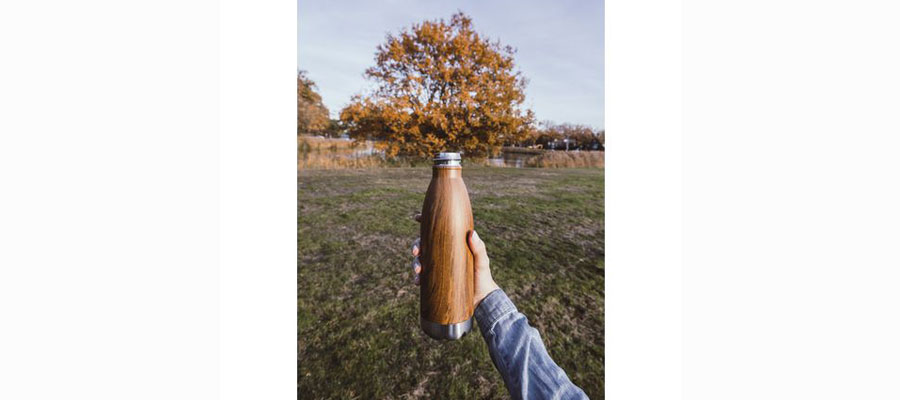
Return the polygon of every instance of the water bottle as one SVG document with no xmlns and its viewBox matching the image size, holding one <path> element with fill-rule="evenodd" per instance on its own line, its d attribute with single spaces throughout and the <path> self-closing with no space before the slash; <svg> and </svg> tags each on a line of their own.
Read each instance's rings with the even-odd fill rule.
<svg viewBox="0 0 900 400">
<path fill-rule="evenodd" d="M 425 333 L 435 339 L 459 339 L 471 329 L 474 310 L 474 271 L 473 256 L 467 245 L 467 234 L 474 227 L 469 196 L 462 178 L 461 158 L 459 153 L 439 153 L 433 160 L 432 178 L 423 203 L 420 231 L 420 262 L 422 266 L 420 277 L 420 324 Z"/>
</svg>

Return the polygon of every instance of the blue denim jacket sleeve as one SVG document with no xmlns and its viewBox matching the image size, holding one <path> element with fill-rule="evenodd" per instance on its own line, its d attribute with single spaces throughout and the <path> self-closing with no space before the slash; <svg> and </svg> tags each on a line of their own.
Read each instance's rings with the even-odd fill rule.
<svg viewBox="0 0 900 400">
<path fill-rule="evenodd" d="M 520 313 L 502 289 L 496 289 L 485 297 L 476 309 L 475 316 L 483 337 L 487 343 L 492 361 L 500 373 L 511 396 L 515 399 L 587 399 L 586 394 L 571 382 L 566 374 L 550 357 L 537 330 L 529 325 L 526 316 Z"/>
</svg>

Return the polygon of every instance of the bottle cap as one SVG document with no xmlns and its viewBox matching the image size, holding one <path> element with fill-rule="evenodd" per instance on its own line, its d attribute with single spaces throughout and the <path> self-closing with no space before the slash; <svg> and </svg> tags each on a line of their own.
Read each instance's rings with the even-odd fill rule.
<svg viewBox="0 0 900 400">
<path fill-rule="evenodd" d="M 448 167 L 453 166 L 460 166 L 461 157 L 459 152 L 439 152 L 433 159 L 434 166 L 444 166 Z"/>
</svg>

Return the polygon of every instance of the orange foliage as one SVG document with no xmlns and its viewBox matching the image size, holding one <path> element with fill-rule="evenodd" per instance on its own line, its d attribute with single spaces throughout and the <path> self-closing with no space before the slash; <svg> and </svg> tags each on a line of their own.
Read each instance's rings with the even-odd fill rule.
<svg viewBox="0 0 900 400">
<path fill-rule="evenodd" d="M 329 112 L 322 102 L 321 96 L 315 90 L 316 84 L 306 76 L 306 71 L 298 71 L 298 133 L 322 132 L 329 127 Z"/>
<path fill-rule="evenodd" d="M 378 88 L 367 96 L 355 95 L 350 105 L 342 110 L 340 117 L 355 140 L 375 139 L 377 147 L 390 157 L 401 155 L 427 156 L 439 151 L 461 151 L 470 155 L 497 154 L 504 143 L 520 141 L 531 130 L 533 112 L 522 109 L 526 79 L 515 68 L 512 48 L 484 38 L 473 30 L 471 19 L 462 13 L 456 13 L 447 24 L 444 20 L 422 22 L 397 35 L 388 35 L 386 42 L 376 49 L 376 65 L 366 70 L 366 76 L 377 83 Z"/>
</svg>

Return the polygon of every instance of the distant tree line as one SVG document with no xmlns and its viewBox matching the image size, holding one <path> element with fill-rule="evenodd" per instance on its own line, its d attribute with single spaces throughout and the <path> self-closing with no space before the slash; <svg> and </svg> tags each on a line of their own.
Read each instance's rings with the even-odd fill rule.
<svg viewBox="0 0 900 400">
<path fill-rule="evenodd" d="M 582 124 L 562 123 L 558 124 L 551 121 L 542 121 L 523 139 L 518 141 L 505 143 L 507 146 L 528 147 L 534 147 L 548 149 L 593 150 L 604 150 L 605 132 Z"/>
</svg>

